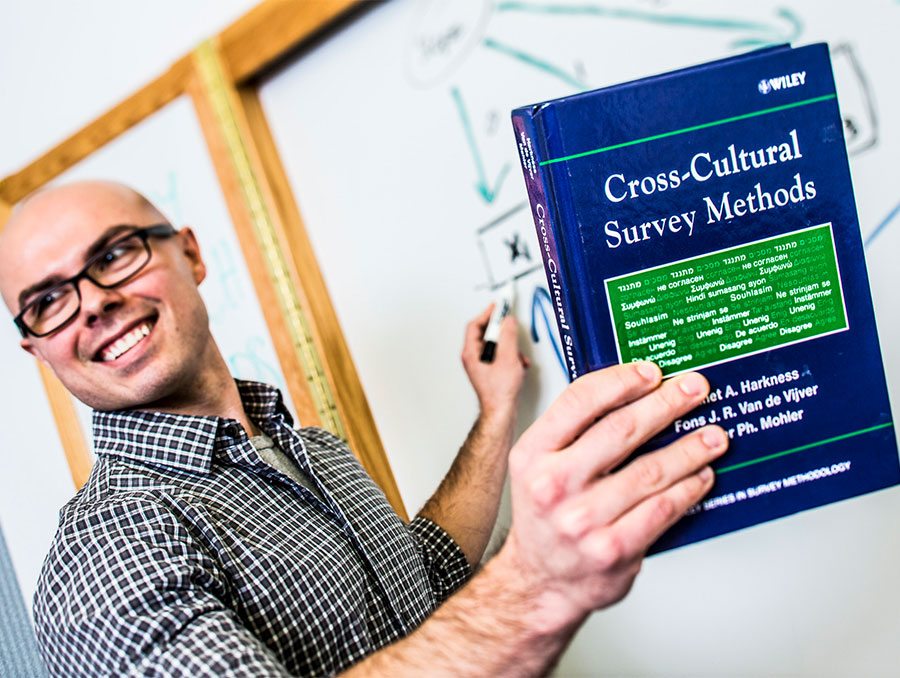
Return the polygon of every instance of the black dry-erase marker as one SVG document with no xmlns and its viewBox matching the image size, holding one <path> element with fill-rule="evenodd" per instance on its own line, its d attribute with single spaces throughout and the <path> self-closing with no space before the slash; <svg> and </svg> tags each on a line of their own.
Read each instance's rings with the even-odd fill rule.
<svg viewBox="0 0 900 678">
<path fill-rule="evenodd" d="M 514 283 L 511 279 L 506 285 L 502 297 L 496 303 L 490 319 L 483 336 L 484 346 L 480 358 L 482 362 L 490 363 L 493 362 L 496 350 L 496 343 L 498 339 L 503 319 L 511 312 L 514 301 L 515 290 Z"/>
</svg>

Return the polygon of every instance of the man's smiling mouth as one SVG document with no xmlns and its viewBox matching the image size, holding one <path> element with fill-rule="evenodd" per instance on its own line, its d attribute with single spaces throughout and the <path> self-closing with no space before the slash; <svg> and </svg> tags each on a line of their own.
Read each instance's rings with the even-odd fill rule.
<svg viewBox="0 0 900 678">
<path fill-rule="evenodd" d="M 142 341 L 150 332 L 154 323 L 153 321 L 144 321 L 126 334 L 121 337 L 101 352 L 101 361 L 108 362 L 115 360 L 133 348 Z"/>
</svg>

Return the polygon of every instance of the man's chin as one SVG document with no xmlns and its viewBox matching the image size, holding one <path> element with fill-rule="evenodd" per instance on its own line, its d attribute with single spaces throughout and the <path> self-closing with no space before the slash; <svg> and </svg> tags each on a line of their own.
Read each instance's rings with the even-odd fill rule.
<svg viewBox="0 0 900 678">
<path fill-rule="evenodd" d="M 121 380 L 115 379 L 108 379 L 102 384 L 95 386 L 82 386 L 77 388 L 64 384 L 76 398 L 92 409 L 103 411 L 113 411 L 133 409 L 153 409 L 153 404 L 166 400 L 170 395 L 170 390 L 164 379 L 151 382 L 142 382 L 136 379 Z"/>
</svg>

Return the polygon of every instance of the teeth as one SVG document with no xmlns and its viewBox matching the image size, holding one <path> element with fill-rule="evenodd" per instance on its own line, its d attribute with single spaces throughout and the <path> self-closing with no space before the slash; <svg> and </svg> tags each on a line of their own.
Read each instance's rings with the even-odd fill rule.
<svg viewBox="0 0 900 678">
<path fill-rule="evenodd" d="M 144 323 L 119 339 L 103 353 L 102 360 L 108 362 L 116 359 L 139 343 L 143 338 L 149 334 L 151 327 L 151 323 Z"/>
</svg>

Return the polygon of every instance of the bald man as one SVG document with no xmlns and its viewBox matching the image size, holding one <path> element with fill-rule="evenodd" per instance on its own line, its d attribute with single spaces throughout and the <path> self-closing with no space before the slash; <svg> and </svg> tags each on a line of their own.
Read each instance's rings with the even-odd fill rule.
<svg viewBox="0 0 900 678">
<path fill-rule="evenodd" d="M 71 393 L 93 408 L 96 464 L 87 483 L 62 510 L 59 529 L 43 569 L 35 599 L 35 621 L 43 657 L 53 675 L 252 676 L 358 674 L 524 675 L 546 673 L 589 612 L 611 605 L 627 594 L 648 546 L 711 488 L 710 462 L 725 451 L 728 439 L 719 427 L 705 427 L 612 473 L 641 443 L 701 402 L 709 388 L 702 376 L 690 373 L 662 383 L 658 367 L 648 363 L 614 367 L 582 377 L 510 448 L 524 366 L 517 351 L 515 321 L 505 322 L 492 365 L 477 360 L 490 308 L 467 327 L 462 360 L 479 400 L 481 414 L 442 485 L 411 524 L 403 524 L 342 442 L 320 429 L 296 429 L 275 388 L 233 380 L 214 341 L 198 287 L 207 272 L 191 229 L 176 230 L 150 202 L 126 187 L 108 182 L 83 182 L 41 191 L 19 205 L 0 235 L 0 291 L 22 335 L 21 346 L 51 368 Z M 501 551 L 462 587 L 483 554 L 495 517 L 509 458 L 514 520 Z"/>
</svg>

